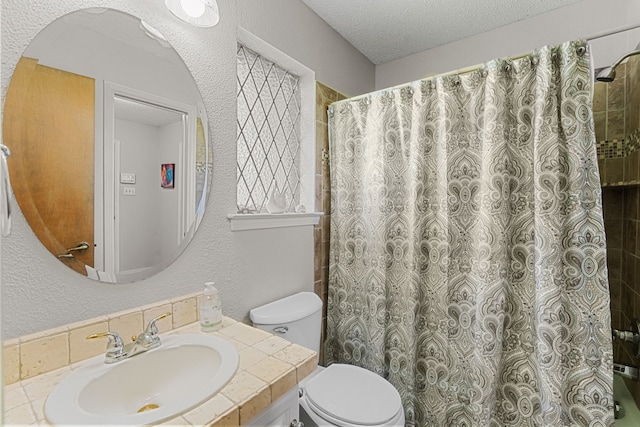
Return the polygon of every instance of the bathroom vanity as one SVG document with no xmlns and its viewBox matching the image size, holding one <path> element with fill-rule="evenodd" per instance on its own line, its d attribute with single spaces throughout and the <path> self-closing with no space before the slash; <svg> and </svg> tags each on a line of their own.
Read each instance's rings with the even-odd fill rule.
<svg viewBox="0 0 640 427">
<path fill-rule="evenodd" d="M 232 344 L 238 350 L 239 362 L 237 370 L 229 382 L 217 393 L 202 404 L 163 423 L 170 425 L 211 425 L 215 426 L 252 425 L 278 425 L 289 426 L 294 420 L 298 420 L 298 397 L 297 384 L 316 368 L 316 353 L 304 347 L 297 345 L 263 331 L 225 317 L 222 329 L 212 334 Z M 75 346 L 93 344 L 89 342 L 76 342 L 77 335 L 101 327 L 102 321 L 114 326 L 124 318 L 148 318 L 146 314 L 171 309 L 177 319 L 160 325 L 162 339 L 177 334 L 201 334 L 199 322 L 192 322 L 171 330 L 169 325 L 180 323 L 185 301 L 195 300 L 197 295 L 189 295 L 178 301 L 166 301 L 137 310 L 118 313 L 98 319 L 94 319 L 10 341 L 4 343 L 5 356 L 4 367 L 5 376 L 24 377 L 16 382 L 5 386 L 4 422 L 8 425 L 49 425 L 43 410 L 48 394 L 67 376 L 84 364 L 86 360 L 71 362 L 70 354 L 77 354 Z M 37 347 L 41 354 L 66 352 L 70 364 L 33 376 L 32 349 Z M 98 355 L 104 352 L 104 341 L 102 349 Z M 134 356 L 144 358 L 145 354 Z M 55 340 L 63 343 L 53 344 Z"/>
</svg>

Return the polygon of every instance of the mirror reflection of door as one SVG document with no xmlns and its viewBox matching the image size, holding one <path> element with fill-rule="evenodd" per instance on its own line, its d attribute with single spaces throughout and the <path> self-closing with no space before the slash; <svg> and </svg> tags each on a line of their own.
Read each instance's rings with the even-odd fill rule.
<svg viewBox="0 0 640 427">
<path fill-rule="evenodd" d="M 104 176 L 96 176 L 104 190 L 104 220 L 96 219 L 96 239 L 102 242 L 104 249 L 104 264 L 96 267 L 95 273 L 104 281 L 121 283 L 134 281 L 152 274 L 174 260 L 191 238 L 194 229 L 197 181 L 196 163 L 197 113 L 195 106 L 111 82 L 104 82 Z"/>
<path fill-rule="evenodd" d="M 115 115 L 114 128 L 115 144 L 114 166 L 115 236 L 115 272 L 117 276 L 136 274 L 160 264 L 166 259 L 172 259 L 180 243 L 179 215 L 184 183 L 182 177 L 184 170 L 183 153 L 186 118 L 183 112 L 116 95 L 114 102 Z"/>
<path fill-rule="evenodd" d="M 94 79 L 38 64 L 38 60 L 22 57 L 17 65 L 6 98 L 3 126 L 4 143 L 14 148 L 9 169 L 16 199 L 34 232 L 52 254 L 62 255 L 62 261 L 79 273 L 86 275 L 85 265 L 92 267 L 94 262 L 94 165 L 94 147 L 93 143 L 95 131 L 95 86 Z M 74 252 L 72 258 L 66 250 L 77 246 L 82 242 L 88 242 L 88 249 Z"/>
</svg>

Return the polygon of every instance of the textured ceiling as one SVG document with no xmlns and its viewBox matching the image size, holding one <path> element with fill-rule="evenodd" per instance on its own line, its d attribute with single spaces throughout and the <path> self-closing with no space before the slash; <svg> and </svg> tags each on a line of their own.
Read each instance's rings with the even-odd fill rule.
<svg viewBox="0 0 640 427">
<path fill-rule="evenodd" d="M 302 0 L 317 14 L 356 48 L 375 64 L 380 64 L 483 32 L 583 0 Z"/>
</svg>

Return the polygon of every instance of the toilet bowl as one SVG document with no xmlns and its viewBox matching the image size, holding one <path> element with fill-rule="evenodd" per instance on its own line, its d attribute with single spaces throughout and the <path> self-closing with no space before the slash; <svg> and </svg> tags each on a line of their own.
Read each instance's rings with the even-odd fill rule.
<svg viewBox="0 0 640 427">
<path fill-rule="evenodd" d="M 333 364 L 326 368 L 319 367 L 299 384 L 300 390 L 300 418 L 306 427 L 323 426 L 358 427 L 379 427 L 404 426 L 404 414 L 399 393 L 389 382 L 376 374 L 360 367 L 343 364 Z M 255 327 L 265 330 L 293 342 L 319 352 L 321 322 L 322 302 L 316 294 L 309 292 L 302 292 L 254 309 L 250 311 L 250 317 Z"/>
<path fill-rule="evenodd" d="M 300 420 L 307 426 L 339 426 L 343 427 L 378 426 L 393 426 L 404 427 L 404 414 L 399 394 L 390 383 L 374 373 L 359 367 L 343 364 L 333 364 L 326 368 L 320 368 L 312 377 L 304 379 L 300 386 Z"/>
</svg>

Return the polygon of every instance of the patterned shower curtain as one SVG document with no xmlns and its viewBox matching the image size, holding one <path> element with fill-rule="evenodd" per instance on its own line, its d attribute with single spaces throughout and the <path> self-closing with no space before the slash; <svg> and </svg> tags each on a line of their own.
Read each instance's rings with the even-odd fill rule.
<svg viewBox="0 0 640 427">
<path fill-rule="evenodd" d="M 583 42 L 569 42 L 560 46 L 546 47 L 518 60 L 494 60 L 475 72 L 432 78 L 330 105 L 331 231 L 326 353 L 327 362 L 351 363 L 371 370 L 387 378 L 400 391 L 408 425 L 489 427 L 520 426 L 613 426 L 612 353 L 609 301 L 601 198 L 591 106 L 592 88 L 589 54 Z"/>
</svg>

